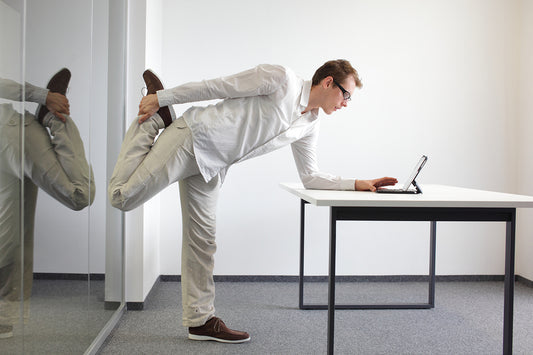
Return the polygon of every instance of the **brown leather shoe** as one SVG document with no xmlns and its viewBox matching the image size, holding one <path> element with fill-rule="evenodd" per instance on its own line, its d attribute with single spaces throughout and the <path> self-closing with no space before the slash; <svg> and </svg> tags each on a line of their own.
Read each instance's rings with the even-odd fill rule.
<svg viewBox="0 0 533 355">
<path fill-rule="evenodd" d="M 157 76 L 150 70 L 145 70 L 143 74 L 143 78 L 146 84 L 147 88 L 147 94 L 155 94 L 158 90 L 162 90 L 164 89 L 163 85 Z M 168 106 L 160 107 L 160 108 L 157 112 L 163 120 L 166 128 L 172 123 L 172 117 Z"/>
<path fill-rule="evenodd" d="M 197 327 L 189 327 L 189 339 L 196 340 L 211 340 L 226 343 L 240 343 L 249 341 L 250 337 L 248 333 L 229 329 L 220 318 L 214 317 L 206 322 L 203 326 Z"/>
<path fill-rule="evenodd" d="M 48 83 L 47 88 L 51 92 L 59 93 L 65 96 L 68 87 L 71 76 L 71 72 L 66 68 L 64 68 L 59 71 L 52 77 Z M 42 124 L 44 117 L 49 111 L 45 105 L 39 105 L 36 116 L 37 116 L 38 122 Z"/>
</svg>

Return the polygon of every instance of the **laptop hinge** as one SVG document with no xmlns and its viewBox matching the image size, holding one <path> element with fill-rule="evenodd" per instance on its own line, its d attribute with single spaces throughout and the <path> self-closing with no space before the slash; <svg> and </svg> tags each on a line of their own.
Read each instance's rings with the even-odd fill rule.
<svg viewBox="0 0 533 355">
<path fill-rule="evenodd" d="M 421 188 L 420 187 L 417 183 L 416 180 L 413 180 L 412 186 L 413 185 L 414 185 L 416 192 L 416 194 L 421 194 L 422 192 Z"/>
</svg>

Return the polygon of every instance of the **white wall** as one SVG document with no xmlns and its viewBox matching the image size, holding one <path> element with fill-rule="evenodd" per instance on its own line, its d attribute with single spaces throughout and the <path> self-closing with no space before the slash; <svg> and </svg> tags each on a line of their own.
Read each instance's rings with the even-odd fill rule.
<svg viewBox="0 0 533 355">
<path fill-rule="evenodd" d="M 519 66 L 520 70 L 519 81 L 519 99 L 520 119 L 518 128 L 519 147 L 517 155 L 520 163 L 518 167 L 518 180 L 519 192 L 525 194 L 533 195 L 533 151 L 533 144 L 531 140 L 531 134 L 533 131 L 533 103 L 531 99 L 533 95 L 533 69 L 531 65 L 533 61 L 533 1 L 527 0 L 521 0 L 520 16 L 517 22 L 519 29 L 520 53 L 520 59 Z M 519 212 L 518 216 L 520 223 L 518 228 L 517 253 L 518 257 L 517 267 L 518 273 L 529 280 L 533 280 L 533 258 L 530 257 L 533 253 L 533 211 L 527 210 Z"/>
<path fill-rule="evenodd" d="M 2 1 L 0 4 L 0 45 L 2 49 L 2 54 L 0 57 L 0 77 L 20 82 L 23 75 L 22 68 L 22 60 L 23 38 L 22 29 L 23 17 L 20 5 L 12 1 Z M 8 103 L 12 104 L 14 108 L 20 110 L 14 102 L 0 98 L 0 104 Z"/>
<path fill-rule="evenodd" d="M 38 195 L 35 225 L 35 272 L 68 273 L 104 273 L 106 181 L 105 174 L 106 144 L 107 92 L 107 2 L 103 0 L 55 0 L 41 1 L 27 1 L 26 66 L 26 81 L 44 87 L 52 75 L 62 67 L 71 69 L 72 75 L 67 95 L 70 103 L 71 115 L 79 130 L 84 144 L 86 155 L 94 170 L 96 189 L 95 201 L 92 206 L 81 211 L 73 211 L 65 207 L 42 191 Z M 33 105 L 30 110 L 35 110 L 37 106 Z"/>
<path fill-rule="evenodd" d="M 242 0 L 207 3 L 163 0 L 161 75 L 168 88 L 184 82 L 210 78 L 233 73 L 261 63 L 277 63 L 291 67 L 304 78 L 310 78 L 316 68 L 328 59 L 347 58 L 359 71 L 365 87 L 354 96 L 348 107 L 330 117 L 323 115 L 318 159 L 324 171 L 363 178 L 391 175 L 403 180 L 422 153 L 431 157 L 420 179 L 421 183 L 436 183 L 516 193 L 517 106 L 517 50 L 515 22 L 519 14 L 515 1 L 502 0 L 408 1 L 337 1 L 334 8 L 321 1 L 273 1 L 258 3 Z M 289 148 L 232 167 L 221 193 L 218 217 L 218 247 L 215 274 L 255 275 L 259 274 L 296 275 L 298 262 L 298 200 L 279 189 L 278 182 L 298 180 Z M 427 272 L 428 225 L 414 223 L 345 223 L 340 227 L 339 272 L 353 274 L 421 274 Z M 441 223 L 438 227 L 437 274 L 503 274 L 503 225 Z M 161 194 L 161 274 L 179 274 L 181 241 L 178 195 L 176 186 L 171 186 Z M 310 207 L 309 237 L 307 274 L 321 274 L 327 271 L 323 251 L 326 246 L 327 212 Z M 179 114 L 189 106 L 174 106 Z"/>
<path fill-rule="evenodd" d="M 105 265 L 106 251 L 106 224 L 118 218 L 106 216 L 107 198 L 106 194 L 107 186 L 107 158 L 110 147 L 107 142 L 108 126 L 108 81 L 109 23 L 109 7 L 108 0 L 92 0 L 93 19 L 92 32 L 92 55 L 90 116 L 90 141 L 86 151 L 93 169 L 96 187 L 95 200 L 90 207 L 89 224 L 89 273 L 109 273 Z M 121 251 L 111 251 L 114 259 L 120 259 Z M 122 279 L 122 273 L 118 271 L 118 278 Z"/>
<path fill-rule="evenodd" d="M 143 302 L 160 273 L 159 264 L 159 226 L 157 221 L 145 218 L 145 211 L 155 211 L 160 207 L 156 204 L 157 198 L 146 204 L 124 214 L 125 279 L 125 297 L 127 302 Z M 139 102 L 142 97 L 142 89 L 145 85 L 142 78 L 142 73 L 145 69 L 147 64 L 147 52 L 146 38 L 150 36 L 147 25 L 155 20 L 147 15 L 146 0 L 124 0 L 119 4 L 112 2 L 111 6 L 114 12 L 122 12 L 122 6 L 125 6 L 125 26 L 126 30 L 124 47 L 125 57 L 125 71 L 124 84 L 125 88 L 124 117 L 109 117 L 108 120 L 117 120 L 124 125 L 124 130 L 128 129 L 137 115 Z M 110 173 L 114 168 L 116 160 L 110 163 Z M 124 137 L 117 135 L 120 143 Z"/>
<path fill-rule="evenodd" d="M 531 130 L 532 106 L 528 99 L 532 93 L 531 2 L 527 0 L 503 1 L 380 1 L 368 2 L 338 1 L 334 10 L 325 10 L 321 1 L 289 2 L 277 0 L 262 4 L 259 12 L 255 3 L 242 0 L 202 3 L 160 0 L 149 3 L 147 24 L 152 27 L 159 15 L 161 28 L 150 27 L 145 36 L 153 35 L 162 42 L 147 40 L 146 49 L 130 52 L 132 58 L 156 70 L 168 87 L 185 82 L 234 73 L 260 63 L 276 63 L 290 66 L 303 77 L 310 78 L 317 67 L 330 58 L 348 58 L 360 72 L 364 85 L 347 108 L 331 116 L 323 116 L 319 155 L 321 166 L 325 171 L 362 178 L 389 175 L 404 179 L 421 153 L 429 154 L 430 160 L 420 179 L 421 183 L 438 183 L 530 194 L 532 148 L 528 135 Z M 298 233 L 298 201 L 277 187 L 279 182 L 298 180 L 290 149 L 285 149 L 232 167 L 222 191 L 219 207 L 217 274 L 260 274 L 293 275 L 297 273 Z M 428 225 L 422 224 L 344 223 L 341 227 L 339 269 L 341 273 L 372 274 L 413 274 L 426 272 L 427 240 Z M 503 226 L 446 223 L 439 225 L 437 268 L 438 274 L 503 274 Z M 180 274 L 181 222 L 177 189 L 175 185 L 168 188 L 146 208 L 147 221 L 154 222 L 160 208 L 160 233 L 142 235 L 141 246 L 160 237 L 160 244 L 147 244 L 145 251 L 133 251 L 130 262 L 140 253 L 140 266 L 149 256 L 150 274 Z M 67 47 L 54 52 L 63 59 L 31 56 L 35 70 L 27 72 L 29 81 L 44 85 L 57 65 L 68 65 L 73 71 L 73 79 L 89 88 L 84 44 L 73 32 L 85 17 L 87 9 L 78 3 L 77 11 L 69 9 L 69 23 L 49 21 L 53 7 L 48 6 L 28 15 L 37 30 L 46 17 L 47 29 L 72 38 Z M 57 239 L 58 225 L 49 223 L 46 236 L 38 229 L 36 249 L 36 272 L 86 272 L 87 256 L 79 252 L 79 227 L 87 224 L 87 216 L 77 211 L 78 217 L 66 209 L 60 212 L 63 222 L 61 230 L 75 236 L 65 241 Z M 308 206 L 309 219 L 308 274 L 325 273 L 327 262 L 321 251 L 328 246 L 325 237 L 327 212 Z M 531 214 L 519 211 L 517 272 L 533 279 L 533 264 L 528 257 L 533 248 L 528 236 L 532 234 Z M 83 129 L 89 103 L 77 90 L 69 93 L 73 112 Z M 128 118 L 136 108 L 142 82 L 139 71 L 137 83 L 132 82 Z M 92 265 L 102 265 L 104 248 L 96 247 L 91 249 Z M 91 224 L 92 240 L 103 244 L 103 221 L 100 226 Z M 104 202 L 106 187 L 97 179 L 96 205 Z M 49 217 L 45 211 L 38 214 L 38 223 L 45 223 Z M 105 174 L 105 167 L 95 167 L 95 175 Z M 145 17 L 141 6 L 133 16 Z M 56 258 L 58 248 L 69 251 Z M 179 114 L 189 106 L 175 106 Z M 141 285 L 141 298 L 149 285 Z M 160 264 L 153 262 L 159 249 Z M 44 35 L 39 44 L 50 44 Z M 46 197 L 41 192 L 39 199 L 41 205 Z M 141 46 L 145 42 L 129 38 Z M 98 20 L 95 26 L 108 26 Z M 98 266 L 90 272 L 102 272 Z M 100 143 L 91 141 L 92 148 Z"/>
<path fill-rule="evenodd" d="M 158 258 L 159 249 L 157 227 L 152 221 L 144 221 L 144 211 L 148 209 L 150 204 L 139 207 L 125 214 L 126 285 L 126 302 L 143 302 L 154 282 L 160 274 Z M 141 89 L 145 86 L 142 77 L 142 73 L 146 66 L 146 39 L 147 33 L 146 0 L 134 0 L 127 3 L 127 36 L 126 45 L 127 49 L 126 108 L 126 130 L 134 120 L 138 111 L 138 105 L 142 96 Z"/>
<path fill-rule="evenodd" d="M 127 32 L 127 0 L 114 0 L 108 4 L 108 24 L 109 28 L 108 39 L 109 50 L 107 58 L 108 66 L 107 84 L 108 90 L 107 121 L 107 140 L 106 183 L 110 179 L 118 157 L 124 133 L 124 127 L 126 87 L 126 49 L 124 45 Z M 105 283 L 105 301 L 120 301 L 124 299 L 124 254 L 124 214 L 119 210 L 111 206 L 109 200 L 106 205 L 106 219 L 105 228 L 106 234 L 105 243 L 105 268 L 106 272 Z"/>
<path fill-rule="evenodd" d="M 145 281 L 144 285 L 146 293 L 150 291 L 154 282 L 161 275 L 160 268 L 159 254 L 160 248 L 160 225 L 159 221 L 160 211 L 160 196 L 157 195 L 144 204 L 143 225 L 144 223 L 144 257 Z M 150 68 L 156 72 L 160 71 L 161 62 L 161 58 L 154 53 L 161 53 L 161 26 L 159 26 L 162 13 L 161 1 L 157 0 L 151 0 L 150 6 L 146 6 L 145 30 L 145 64 L 143 69 Z M 138 108 L 139 99 L 136 103 L 135 108 Z M 141 72 L 136 74 L 140 76 Z M 144 81 L 142 86 L 145 87 Z"/>
</svg>

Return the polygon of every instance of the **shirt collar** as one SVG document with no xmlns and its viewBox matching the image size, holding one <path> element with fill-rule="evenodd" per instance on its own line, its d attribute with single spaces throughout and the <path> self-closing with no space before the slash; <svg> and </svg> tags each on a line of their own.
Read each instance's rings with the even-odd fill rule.
<svg viewBox="0 0 533 355">
<path fill-rule="evenodd" d="M 304 81 L 302 89 L 302 92 L 300 101 L 300 105 L 304 108 L 308 107 L 310 93 L 311 89 L 311 81 Z"/>
<path fill-rule="evenodd" d="M 309 81 L 304 81 L 303 83 L 301 96 L 300 100 L 301 110 L 300 112 L 304 110 L 308 106 L 309 102 L 310 93 L 311 91 L 312 83 L 309 79 Z M 317 118 L 318 118 L 318 108 L 310 111 L 305 114 L 311 114 L 313 118 L 312 117 L 313 120 Z"/>
</svg>

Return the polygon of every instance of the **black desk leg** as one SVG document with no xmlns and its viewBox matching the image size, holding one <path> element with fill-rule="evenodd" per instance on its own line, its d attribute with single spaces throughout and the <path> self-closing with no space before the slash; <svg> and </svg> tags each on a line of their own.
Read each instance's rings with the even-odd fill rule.
<svg viewBox="0 0 533 355">
<path fill-rule="evenodd" d="M 299 284 L 299 308 L 303 310 L 304 286 L 304 256 L 305 250 L 304 246 L 305 232 L 305 205 L 308 203 L 302 199 L 301 201 L 300 218 L 300 261 Z"/>
<path fill-rule="evenodd" d="M 435 274 L 436 270 L 435 271 L 436 248 L 436 221 L 431 221 L 430 230 L 430 251 L 429 270 L 430 280 L 429 284 L 428 297 L 428 303 L 431 308 L 434 308 L 435 304 L 435 286 L 436 278 Z"/>
<path fill-rule="evenodd" d="M 334 353 L 334 324 L 335 302 L 335 281 L 336 269 L 335 271 L 336 263 L 336 230 L 337 212 L 337 208 L 331 206 L 330 211 L 330 244 L 329 267 L 329 279 L 328 302 L 328 328 L 327 345 L 328 351 L 326 352 L 330 355 Z"/>
<path fill-rule="evenodd" d="M 512 210 L 511 220 L 506 222 L 506 249 L 505 260 L 504 303 L 504 325 L 503 354 L 512 354 L 513 328 L 513 314 L 514 292 L 514 287 L 515 273 L 514 269 L 515 259 L 515 230 L 516 210 Z"/>
</svg>

